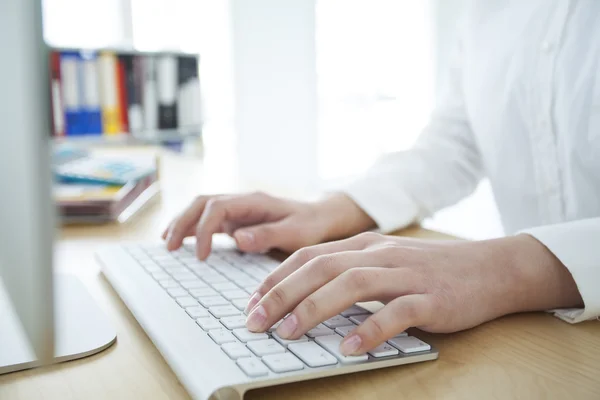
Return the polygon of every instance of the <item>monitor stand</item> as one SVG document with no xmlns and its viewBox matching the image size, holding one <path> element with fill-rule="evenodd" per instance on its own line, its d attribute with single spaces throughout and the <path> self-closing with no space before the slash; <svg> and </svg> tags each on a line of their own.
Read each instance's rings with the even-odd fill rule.
<svg viewBox="0 0 600 400">
<path fill-rule="evenodd" d="M 95 354 L 111 346 L 116 340 L 116 333 L 106 317 L 97 305 L 83 285 L 76 277 L 64 274 L 56 274 L 54 278 L 55 306 L 55 354 L 54 363 L 73 360 Z M 41 366 L 26 339 L 24 332 L 8 297 L 0 281 L 0 374 Z"/>
</svg>

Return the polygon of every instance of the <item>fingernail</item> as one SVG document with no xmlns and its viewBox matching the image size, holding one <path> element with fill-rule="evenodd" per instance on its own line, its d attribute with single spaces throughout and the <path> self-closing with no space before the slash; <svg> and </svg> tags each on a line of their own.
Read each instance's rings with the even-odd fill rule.
<svg viewBox="0 0 600 400">
<path fill-rule="evenodd" d="M 245 315 L 246 314 L 253 309 L 262 297 L 259 292 L 255 292 L 251 297 L 244 311 Z"/>
<path fill-rule="evenodd" d="M 286 339 L 293 335 L 296 330 L 298 325 L 298 321 L 297 317 L 293 314 L 283 320 L 283 321 L 277 329 L 277 333 L 283 338 Z"/>
<path fill-rule="evenodd" d="M 254 235 L 252 232 L 246 231 L 239 231 L 237 235 L 239 241 L 240 240 L 242 243 L 247 244 L 252 244 L 254 241 Z"/>
<path fill-rule="evenodd" d="M 351 355 L 355 353 L 360 347 L 362 343 L 361 337 L 355 334 L 345 338 L 345 339 L 340 346 L 340 352 L 344 355 Z"/>
<path fill-rule="evenodd" d="M 258 331 L 262 329 L 266 321 L 266 316 L 267 318 L 266 311 L 262 305 L 255 308 L 252 312 L 248 317 L 246 321 L 246 326 L 248 330 L 253 331 Z"/>
</svg>

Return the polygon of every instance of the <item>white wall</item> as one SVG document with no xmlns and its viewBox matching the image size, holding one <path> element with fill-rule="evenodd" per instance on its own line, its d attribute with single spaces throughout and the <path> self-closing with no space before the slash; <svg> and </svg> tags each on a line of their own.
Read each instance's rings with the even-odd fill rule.
<svg viewBox="0 0 600 400">
<path fill-rule="evenodd" d="M 315 0 L 231 0 L 234 78 L 234 123 L 237 139 L 237 160 L 241 181 L 253 186 L 275 185 L 279 187 L 314 187 L 318 180 L 317 139 L 317 108 L 315 46 Z"/>
</svg>

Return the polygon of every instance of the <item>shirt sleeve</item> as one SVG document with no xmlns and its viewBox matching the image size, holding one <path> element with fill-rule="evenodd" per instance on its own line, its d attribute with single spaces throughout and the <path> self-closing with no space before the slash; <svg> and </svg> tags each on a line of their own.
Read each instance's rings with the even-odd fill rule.
<svg viewBox="0 0 600 400">
<path fill-rule="evenodd" d="M 575 323 L 600 317 L 600 218 L 593 218 L 552 225 L 544 226 L 520 231 L 534 237 L 546 246 L 565 266 L 570 272 L 577 286 L 584 303 L 584 309 L 559 309 L 549 311 L 559 318 L 571 323 Z"/>
<path fill-rule="evenodd" d="M 443 208 L 453 204 L 472 193 L 483 176 L 483 169 L 480 154 L 466 113 L 462 83 L 463 53 L 459 40 L 452 55 L 447 77 L 439 91 L 438 100 L 429 122 L 420 135 L 414 147 L 407 151 L 392 153 L 381 159 L 362 176 L 341 190 L 352 198 L 377 224 L 381 231 L 388 232 L 405 227 L 426 217 Z"/>
</svg>

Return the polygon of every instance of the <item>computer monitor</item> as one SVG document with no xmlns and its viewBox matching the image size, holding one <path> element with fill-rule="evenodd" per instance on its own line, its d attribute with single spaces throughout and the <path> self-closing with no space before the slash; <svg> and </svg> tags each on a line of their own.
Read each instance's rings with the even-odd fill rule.
<svg viewBox="0 0 600 400">
<path fill-rule="evenodd" d="M 52 242 L 54 227 L 54 209 L 51 197 L 49 88 L 48 83 L 48 51 L 43 39 L 41 0 L 1 0 L 0 5 L 0 186 L 2 194 L 0 198 L 0 278 L 38 360 L 45 361 L 52 359 L 54 340 L 52 252 Z"/>
<path fill-rule="evenodd" d="M 49 91 L 49 51 L 43 40 L 41 0 L 0 0 L 0 276 L 0 374 L 38 366 L 51 362 L 62 362 L 97 353 L 115 343 L 116 333 L 102 312 L 89 295 L 79 280 L 72 276 L 53 274 L 53 241 L 55 229 L 55 210 L 51 194 L 51 154 Z"/>
</svg>

